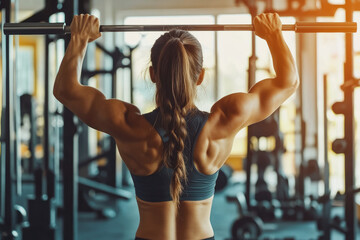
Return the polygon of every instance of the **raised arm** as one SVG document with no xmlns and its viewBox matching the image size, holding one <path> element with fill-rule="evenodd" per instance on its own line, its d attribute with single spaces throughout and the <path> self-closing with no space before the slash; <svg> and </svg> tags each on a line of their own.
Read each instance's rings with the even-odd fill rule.
<svg viewBox="0 0 360 240">
<path fill-rule="evenodd" d="M 280 105 L 296 91 L 298 84 L 298 78 L 295 63 L 290 51 L 283 37 L 281 30 L 282 25 L 278 14 L 271 13 L 258 15 L 254 20 L 255 33 L 266 41 L 271 51 L 276 77 L 260 81 L 253 86 L 248 93 L 237 93 L 226 96 L 215 103 L 211 110 L 211 116 L 217 124 L 219 137 L 233 136 L 242 128 L 264 119 L 274 112 Z"/>
<path fill-rule="evenodd" d="M 130 115 L 138 115 L 139 111 L 135 106 L 115 99 L 106 99 L 104 95 L 96 89 L 91 87 L 81 85 L 79 82 L 84 56 L 87 48 L 87 44 L 101 36 L 99 29 L 99 20 L 93 16 L 87 15 L 75 16 L 71 24 L 71 39 L 62 62 L 55 81 L 53 92 L 54 96 L 84 122 L 91 127 L 109 134 L 116 137 L 128 137 L 132 130 L 128 123 L 128 118 L 133 117 Z"/>
</svg>

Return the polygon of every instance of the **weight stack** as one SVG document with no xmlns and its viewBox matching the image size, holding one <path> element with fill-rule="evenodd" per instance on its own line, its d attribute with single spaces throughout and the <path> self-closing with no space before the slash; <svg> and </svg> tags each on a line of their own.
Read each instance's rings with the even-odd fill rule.
<svg viewBox="0 0 360 240">
<path fill-rule="evenodd" d="M 56 215 L 56 207 L 54 199 L 50 199 L 40 198 L 41 199 L 33 198 L 28 198 L 29 225 L 23 228 L 23 240 L 55 240 Z"/>
</svg>

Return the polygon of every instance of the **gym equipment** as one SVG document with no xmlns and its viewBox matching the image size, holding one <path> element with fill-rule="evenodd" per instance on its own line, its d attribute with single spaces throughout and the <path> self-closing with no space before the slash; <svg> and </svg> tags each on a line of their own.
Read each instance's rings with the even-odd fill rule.
<svg viewBox="0 0 360 240">
<path fill-rule="evenodd" d="M 243 193 L 237 193 L 236 196 L 227 196 L 227 201 L 236 203 L 238 207 L 239 217 L 233 224 L 231 230 L 232 238 L 237 240 L 254 239 L 258 239 L 262 233 L 263 225 L 264 225 L 263 221 L 259 217 L 248 212 L 247 204 L 245 196 Z"/>
<path fill-rule="evenodd" d="M 273 197 L 271 191 L 270 191 L 266 182 L 264 179 L 265 178 L 258 178 L 258 179 L 255 185 L 255 200 L 260 201 L 271 201 Z"/>
<path fill-rule="evenodd" d="M 332 111 L 336 114 L 345 114 L 346 110 L 346 104 L 345 106 L 344 102 L 335 102 L 332 106 Z"/>
<path fill-rule="evenodd" d="M 16 212 L 16 223 L 21 226 L 23 227 L 27 225 L 27 213 L 24 207 L 20 205 L 16 204 L 14 207 L 14 208 Z"/>
<path fill-rule="evenodd" d="M 274 220 L 277 217 L 275 213 L 276 208 L 272 201 L 264 200 L 260 201 L 258 201 L 256 207 L 256 213 L 262 220 L 266 222 Z"/>
<path fill-rule="evenodd" d="M 35 194 L 28 197 L 28 222 L 27 226 L 23 228 L 23 240 L 31 240 L 35 239 L 44 240 L 53 240 L 57 237 L 55 235 L 56 229 L 56 203 L 54 198 L 50 197 L 43 193 L 44 184 L 43 176 L 43 172 L 41 168 L 37 168 L 34 172 L 35 188 Z"/>
<path fill-rule="evenodd" d="M 26 115 L 27 116 L 29 120 L 29 138 L 24 141 L 24 144 L 28 146 L 28 148 L 30 155 L 26 158 L 28 159 L 22 159 L 23 165 L 23 169 L 24 173 L 31 173 L 34 171 L 35 167 L 36 160 L 35 153 L 35 149 L 37 142 L 37 135 L 36 112 L 36 105 L 37 105 L 36 101 L 32 95 L 28 94 L 23 94 L 20 98 L 21 125 L 22 127 L 24 124 L 24 120 Z"/>
<path fill-rule="evenodd" d="M 330 193 L 324 195 L 320 197 L 318 202 L 322 204 L 323 209 L 322 210 L 323 214 L 317 220 L 317 227 L 320 232 L 321 230 L 321 235 L 319 236 L 319 240 L 331 239 L 331 230 L 335 230 L 345 235 L 350 233 L 346 226 L 347 219 L 338 215 L 332 216 L 331 211 L 332 213 L 332 201 L 340 201 L 346 204 L 347 198 L 351 197 L 360 192 L 360 187 L 344 194 L 337 192 L 333 200 L 330 196 Z"/>
<path fill-rule="evenodd" d="M 216 192 L 221 191 L 225 189 L 229 183 L 230 177 L 231 179 L 234 170 L 231 167 L 231 166 L 225 164 L 220 168 L 218 177 L 216 181 L 215 190 Z"/>
<path fill-rule="evenodd" d="M 272 199 L 272 194 L 269 189 L 264 177 L 265 172 L 268 166 L 272 165 L 275 162 L 274 157 L 271 153 L 264 151 L 258 151 L 260 152 L 256 152 L 256 161 L 258 168 L 258 179 L 255 185 L 255 200 L 260 201 L 266 201 L 270 202 Z"/>
<path fill-rule="evenodd" d="M 100 25 L 100 32 L 132 32 L 155 31 L 168 31 L 172 29 L 180 29 L 190 31 L 254 31 L 253 25 L 249 24 L 233 24 L 229 25 Z M 5 23 L 3 29 L 5 34 L 18 35 L 54 34 L 70 34 L 70 27 L 63 23 Z M 300 33 L 332 32 L 357 32 L 357 23 L 353 22 L 299 22 L 290 25 L 284 24 L 282 28 L 283 31 L 294 31 Z"/>
<path fill-rule="evenodd" d="M 17 142 L 16 130 L 18 130 L 18 118 L 19 109 L 17 105 L 16 99 L 14 96 L 16 92 L 14 88 L 15 82 L 14 73 L 15 65 L 13 60 L 16 59 L 16 53 L 13 46 L 13 40 L 12 36 L 5 36 L 1 33 L 1 55 L 2 59 L 1 64 L 1 78 L 2 92 L 1 96 L 2 100 L 1 115 L 1 137 L 0 172 L 0 222 L 1 240 L 15 240 L 19 235 L 19 230 L 17 220 L 17 212 L 14 206 L 15 206 L 21 184 L 21 174 L 19 157 L 17 153 L 18 141 Z M 2 22 L 10 22 L 16 9 L 14 0 L 0 1 L 0 7 L 2 18 Z"/>
<path fill-rule="evenodd" d="M 319 162 L 315 159 L 311 159 L 307 161 L 307 165 L 304 170 L 304 173 L 305 177 L 309 177 L 311 181 L 320 181 L 322 178 L 320 173 L 320 169 L 318 163 Z"/>
<path fill-rule="evenodd" d="M 264 221 L 271 221 L 281 217 L 282 215 L 282 211 L 286 211 L 291 208 L 287 206 L 291 203 L 289 203 L 289 184 L 287 178 L 282 170 L 281 163 L 281 157 L 284 150 L 282 133 L 280 132 L 279 125 L 279 111 L 277 111 L 266 119 L 258 123 L 249 126 L 248 131 L 248 135 L 250 144 L 248 144 L 248 152 L 246 166 L 247 181 L 246 186 L 247 207 Z M 265 179 L 265 170 L 272 165 L 272 169 L 276 174 L 277 182 L 275 191 L 270 191 L 268 184 Z M 257 180 L 255 186 L 255 193 L 253 194 L 249 183 L 251 178 L 251 164 L 257 164 Z M 259 140 L 260 138 L 275 139 L 275 145 L 272 149 L 268 148 L 265 150 L 260 150 Z"/>
<path fill-rule="evenodd" d="M 310 200 L 305 204 L 304 209 L 304 214 L 303 219 L 306 221 L 316 221 L 319 217 L 321 214 L 320 209 L 321 211 L 320 205 L 318 201 L 318 199 L 316 199 L 311 196 L 307 199 Z"/>
<path fill-rule="evenodd" d="M 324 166 L 323 170 L 324 190 L 324 195 L 319 197 L 318 202 L 322 207 L 322 211 L 317 221 L 317 227 L 320 232 L 321 230 L 321 234 L 318 240 L 330 239 L 331 235 L 330 219 L 331 213 L 332 204 L 332 200 L 330 196 L 330 183 L 329 179 L 330 175 L 328 155 L 328 130 L 327 132 L 328 126 L 327 112 L 328 104 L 328 94 L 327 90 L 328 82 L 326 73 L 323 77 L 323 93 L 324 105 L 323 103 L 324 129 L 325 129 L 323 138 L 324 140 Z"/>
<path fill-rule="evenodd" d="M 282 213 L 282 219 L 296 221 L 314 221 L 318 219 L 320 215 L 320 211 L 321 209 L 319 205 L 319 200 L 314 198 L 313 196 L 310 196 L 303 199 L 298 198 L 288 199 L 288 201 L 281 202 L 281 204 L 280 208 Z"/>
<path fill-rule="evenodd" d="M 360 225 L 360 205 L 358 202 L 356 205 L 357 213 L 358 222 Z"/>
<path fill-rule="evenodd" d="M 344 116 L 344 139 L 346 143 L 346 149 L 344 153 L 345 158 L 344 161 L 346 171 L 345 178 L 345 192 L 348 193 L 354 190 L 353 188 L 355 185 L 355 140 L 354 131 L 355 127 L 354 116 L 354 88 L 347 88 L 343 90 L 344 92 L 344 103 L 346 106 L 346 113 Z M 353 194 L 351 194 L 346 196 L 345 203 L 345 216 L 346 228 L 347 230 L 345 234 L 346 240 L 354 239 L 356 238 L 357 226 L 355 206 L 355 198 Z M 345 52 L 344 77 L 344 82 L 352 81 L 354 78 L 354 74 L 353 37 L 351 34 L 345 34 Z M 354 10 L 353 1 L 347 0 L 345 3 L 346 21 L 352 21 L 354 16 L 353 15 Z"/>
<path fill-rule="evenodd" d="M 258 239 L 258 238 L 261 234 L 261 229 L 259 226 L 259 222 L 256 221 L 259 219 L 249 216 L 245 216 L 241 218 L 240 218 L 233 223 L 231 231 L 232 233 L 233 239 L 240 239 L 238 240 L 247 239 Z"/>
<path fill-rule="evenodd" d="M 278 182 L 277 186 L 276 193 L 277 200 L 281 201 L 285 201 L 289 199 L 289 182 L 287 177 L 282 173 L 278 173 Z"/>
<path fill-rule="evenodd" d="M 354 84 L 356 78 L 354 76 L 353 36 L 350 34 L 345 34 L 345 53 L 344 76 L 344 83 L 341 89 L 344 93 L 344 100 L 340 103 L 335 103 L 332 108 L 335 114 L 344 114 L 344 138 L 335 140 L 332 145 L 332 148 L 335 153 L 344 154 L 344 162 L 346 171 L 345 176 L 345 190 L 346 196 L 344 201 L 345 223 L 345 228 L 337 228 L 337 226 L 329 223 L 329 216 L 331 216 L 331 200 L 327 200 L 323 206 L 323 213 L 322 220 L 326 223 L 322 226 L 324 230 L 323 239 L 331 239 L 330 231 L 333 228 L 344 234 L 346 240 L 351 240 L 356 238 L 357 232 L 357 224 L 355 198 L 354 193 L 358 192 L 358 188 L 354 190 L 355 182 L 355 142 L 354 131 L 355 127 L 354 118 L 354 87 L 358 86 L 358 84 Z M 356 7 L 352 0 L 347 0 L 343 6 L 346 16 L 346 21 L 353 21 L 353 13 Z M 329 182 L 325 181 L 325 195 L 329 194 Z M 326 180 L 328 180 L 328 166 L 327 159 L 325 159 L 326 167 Z M 323 81 L 326 85 L 326 76 Z M 327 139 L 327 135 L 325 132 L 325 140 Z M 326 121 L 326 114 L 324 114 L 325 118 Z M 324 150 L 327 154 L 327 149 Z"/>
<path fill-rule="evenodd" d="M 78 181 L 79 181 L 80 192 L 79 195 L 81 201 L 91 210 L 97 212 L 97 217 L 101 219 L 105 219 L 114 218 L 117 214 L 116 203 L 118 202 L 115 200 L 120 199 L 128 200 L 133 196 L 130 192 L 120 189 L 116 189 L 103 183 L 98 183 L 102 180 L 98 176 L 96 179 L 92 180 L 85 178 L 79 177 Z M 102 179 L 103 181 L 107 179 Z"/>
<path fill-rule="evenodd" d="M 242 240 L 269 239 L 273 238 L 261 238 L 264 229 L 266 229 L 266 225 L 260 217 L 256 215 L 252 214 L 248 211 L 246 199 L 244 193 L 238 193 L 234 196 L 227 196 L 226 198 L 228 202 L 233 202 L 237 204 L 239 214 L 239 218 L 234 221 L 232 225 L 231 230 L 232 239 L 237 240 Z M 272 200 L 271 206 L 276 208 L 279 204 Z M 283 240 L 293 240 L 293 237 L 287 237 Z M 273 229 L 273 225 L 269 228 Z"/>
<path fill-rule="evenodd" d="M 332 150 L 336 153 L 338 154 L 345 153 L 347 147 L 347 143 L 345 139 L 337 139 L 333 141 L 332 146 Z"/>
<path fill-rule="evenodd" d="M 45 194 L 42 198 L 36 198 L 28 199 L 29 217 L 29 221 L 30 225 L 24 228 L 23 229 L 23 240 L 31 240 L 35 239 L 42 240 L 50 240 L 56 239 L 55 231 L 56 229 L 56 219 L 55 215 L 56 215 L 55 209 L 56 205 L 55 200 L 52 198 L 48 199 Z"/>
</svg>

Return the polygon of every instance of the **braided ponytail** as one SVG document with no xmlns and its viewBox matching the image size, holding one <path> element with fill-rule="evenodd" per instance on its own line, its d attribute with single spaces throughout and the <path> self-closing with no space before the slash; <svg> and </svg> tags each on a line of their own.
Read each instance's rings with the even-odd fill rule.
<svg viewBox="0 0 360 240">
<path fill-rule="evenodd" d="M 180 196 L 183 190 L 183 185 L 187 180 L 187 175 L 185 161 L 183 153 L 187 136 L 187 131 L 185 118 L 187 109 L 193 105 L 193 100 L 195 96 L 195 90 L 196 82 L 202 69 L 202 55 L 200 43 L 188 32 L 178 30 L 174 30 L 165 34 L 157 40 L 152 49 L 151 57 L 157 85 L 156 102 L 160 110 L 162 125 L 167 134 L 168 141 L 164 142 L 163 161 L 165 166 L 174 170 L 170 187 L 170 190 L 173 201 L 178 204 Z M 194 61 L 194 56 L 197 57 Z"/>
</svg>

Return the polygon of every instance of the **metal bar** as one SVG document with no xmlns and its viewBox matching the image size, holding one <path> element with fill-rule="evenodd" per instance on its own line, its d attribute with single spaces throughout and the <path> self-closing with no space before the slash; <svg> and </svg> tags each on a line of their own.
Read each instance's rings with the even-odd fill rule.
<svg viewBox="0 0 360 240">
<path fill-rule="evenodd" d="M 112 71 L 108 70 L 98 70 L 90 71 L 84 70 L 82 71 L 82 75 L 84 78 L 88 78 L 87 79 L 83 81 L 87 81 L 90 78 L 96 75 L 101 74 L 112 74 Z"/>
<path fill-rule="evenodd" d="M 24 23 L 5 23 L 4 26 L 4 33 L 7 34 L 18 35 L 16 34 L 23 35 L 29 35 L 48 34 L 62 34 L 66 33 L 65 31 L 65 27 L 66 27 L 65 23 L 38 23 L 26 22 Z"/>
<path fill-rule="evenodd" d="M 37 22 L 44 21 L 44 19 L 49 19 L 51 15 L 55 14 L 56 13 L 60 12 L 60 10 L 56 8 L 45 8 L 33 14 L 33 15 L 28 18 L 24 20 L 21 21 L 24 22 Z"/>
<path fill-rule="evenodd" d="M 213 25 L 100 25 L 100 32 L 133 32 L 156 31 L 168 31 L 172 29 L 180 29 L 190 31 L 254 31 L 253 24 L 239 24 L 221 25 L 215 24 Z M 70 34 L 70 27 L 65 25 L 65 23 L 6 23 L 4 26 L 4 34 L 21 35 L 53 34 Z M 298 22 L 295 24 L 285 24 L 281 27 L 283 31 L 293 31 L 301 33 L 326 32 L 357 32 L 357 22 Z"/>
<path fill-rule="evenodd" d="M 108 151 L 106 151 L 102 153 L 93 157 L 91 157 L 87 159 L 80 161 L 79 162 L 79 168 L 81 168 L 87 166 L 89 164 L 102 158 L 108 157 L 108 155 L 112 152 Z"/>
<path fill-rule="evenodd" d="M 111 186 L 101 183 L 85 178 L 81 177 L 79 177 L 78 180 L 79 185 L 84 188 L 91 189 L 95 190 L 95 191 L 109 195 L 109 196 L 114 197 L 119 199 L 130 200 L 132 197 L 133 196 L 131 192 L 124 190 Z"/>
<path fill-rule="evenodd" d="M 113 53 L 105 48 L 105 46 L 97 42 L 95 43 L 97 48 L 99 48 L 102 52 L 106 54 L 110 57 L 114 56 L 113 55 Z"/>
<path fill-rule="evenodd" d="M 352 194 L 356 194 L 360 192 L 360 188 L 356 188 L 358 189 L 354 189 L 351 193 Z"/>
</svg>

